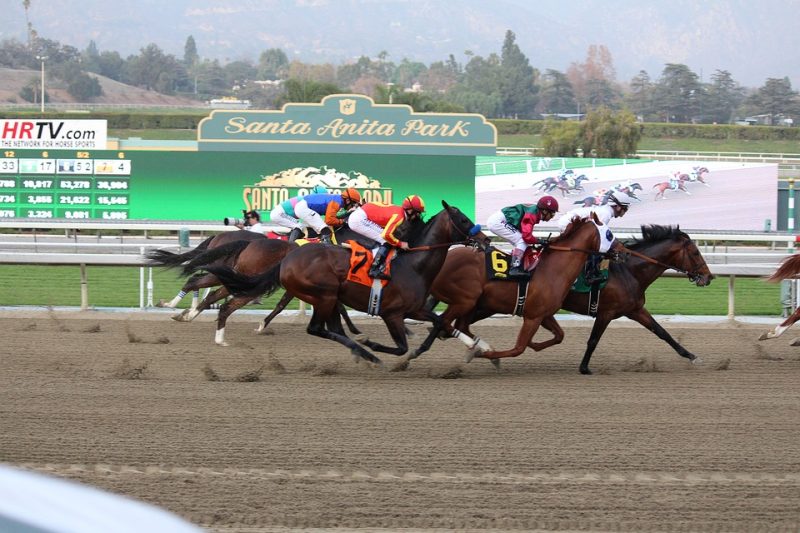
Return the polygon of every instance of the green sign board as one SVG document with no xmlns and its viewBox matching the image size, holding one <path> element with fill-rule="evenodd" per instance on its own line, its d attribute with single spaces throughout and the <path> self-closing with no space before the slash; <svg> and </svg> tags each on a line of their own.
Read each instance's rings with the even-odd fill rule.
<svg viewBox="0 0 800 533">
<path fill-rule="evenodd" d="M 121 140 L 119 150 L 70 151 L 66 150 L 8 150 L 0 153 L 0 218 L 94 220 L 220 221 L 226 217 L 238 217 L 243 209 L 260 211 L 266 223 L 270 209 L 288 198 L 309 192 L 314 185 L 324 185 L 333 193 L 354 186 L 366 201 L 399 204 L 409 193 L 423 196 L 430 214 L 440 211 L 442 199 L 474 217 L 475 155 L 495 152 L 496 129 L 479 115 L 416 114 L 407 106 L 376 106 L 369 98 L 355 95 L 333 95 L 318 104 L 288 105 L 281 111 L 215 111 L 200 123 L 197 146 L 163 146 L 146 149 Z"/>
</svg>

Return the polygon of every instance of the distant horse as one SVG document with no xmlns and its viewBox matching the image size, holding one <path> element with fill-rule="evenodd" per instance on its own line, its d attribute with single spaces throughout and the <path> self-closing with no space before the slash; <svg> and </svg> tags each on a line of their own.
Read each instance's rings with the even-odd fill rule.
<svg viewBox="0 0 800 533">
<path fill-rule="evenodd" d="M 698 166 L 693 168 L 691 172 L 687 174 L 682 174 L 681 177 L 684 181 L 693 182 L 699 182 L 708 187 L 711 186 L 704 180 L 704 175 L 709 173 L 709 169 L 704 166 Z"/>
<path fill-rule="evenodd" d="M 233 242 L 242 241 L 265 240 L 264 234 L 242 230 L 236 231 L 224 232 L 206 239 L 193 249 L 183 253 L 176 253 L 161 249 L 148 252 L 145 256 L 148 260 L 148 265 L 170 268 L 183 267 L 190 261 L 208 251 Z M 163 303 L 160 307 L 175 308 L 188 292 L 193 291 L 193 296 L 190 310 L 196 309 L 199 304 L 199 290 L 203 288 L 209 288 L 220 285 L 215 276 L 208 274 L 198 274 L 190 278 L 182 287 L 176 296 L 168 302 Z"/>
<path fill-rule="evenodd" d="M 610 322 L 622 316 L 638 322 L 670 345 L 680 355 L 692 361 L 698 359 L 671 337 L 644 307 L 646 289 L 669 268 L 685 273 L 697 286 L 707 286 L 713 278 L 698 248 L 689 236 L 675 226 L 642 226 L 643 239 L 628 243 L 628 251 L 635 254 L 622 263 L 611 263 L 607 285 L 601 290 L 596 317 L 580 367 L 581 374 L 590 374 L 589 361 L 599 341 Z M 517 298 L 517 283 L 508 281 L 491 281 L 486 279 L 485 268 L 486 261 L 482 254 L 455 249 L 450 254 L 431 288 L 431 298 L 448 303 L 448 309 L 458 307 L 456 311 L 443 318 L 443 322 L 456 314 L 455 329 L 473 340 L 469 325 L 497 313 L 511 313 Z M 570 291 L 561 305 L 562 309 L 582 314 L 588 314 L 589 293 Z M 553 339 L 538 343 L 530 342 L 527 346 L 537 351 L 562 342 L 564 333 L 553 316 L 542 321 L 542 326 L 554 333 Z M 473 313 L 464 313 L 462 302 L 468 298 L 479 303 Z M 491 300 L 482 294 L 493 292 L 497 297 Z M 428 302 L 431 308 L 437 302 Z M 417 351 L 424 351 L 422 345 Z"/>
<path fill-rule="evenodd" d="M 669 181 L 661 182 L 654 185 L 651 189 L 656 189 L 654 200 L 658 200 L 659 197 L 666 198 L 665 192 L 669 190 L 682 191 L 688 195 L 692 195 L 687 189 L 685 185 L 685 180 L 679 179 L 670 179 Z"/>
<path fill-rule="evenodd" d="M 549 177 L 542 180 L 535 182 L 530 186 L 535 187 L 539 190 L 538 191 L 547 193 L 551 192 L 558 187 L 559 179 L 554 177 Z"/>
<path fill-rule="evenodd" d="M 351 252 L 341 247 L 317 244 L 310 244 L 291 251 L 279 264 L 260 276 L 253 277 L 243 276 L 229 267 L 209 265 L 208 270 L 216 274 L 234 295 L 251 298 L 260 294 L 273 292 L 281 285 L 290 293 L 313 306 L 313 314 L 307 330 L 309 334 L 336 341 L 349 348 L 353 354 L 373 363 L 381 364 L 380 360 L 368 350 L 348 337 L 343 330 L 338 309 L 340 303 L 365 312 L 370 306 L 371 287 L 347 280 L 350 269 Z M 383 288 L 377 314 L 383 319 L 396 346 L 387 346 L 368 340 L 360 341 L 367 347 L 381 352 L 402 356 L 408 349 L 404 318 L 411 318 L 438 321 L 438 316 L 423 307 L 431 285 L 443 262 L 451 245 L 473 242 L 484 248 L 488 245 L 488 239 L 472 221 L 458 209 L 442 201 L 444 209 L 425 223 L 417 220 L 408 237 L 409 251 L 399 253 L 391 264 L 392 279 Z"/>
<path fill-rule="evenodd" d="M 574 192 L 584 191 L 583 190 L 582 182 L 590 179 L 585 175 L 580 175 L 574 178 L 570 177 L 565 177 L 558 180 L 557 179 L 556 188 L 562 192 L 562 198 Z"/>
<path fill-rule="evenodd" d="M 797 279 L 800 274 L 800 254 L 795 254 L 785 258 L 775 272 L 765 280 L 769 282 L 777 282 L 788 279 Z M 792 312 L 792 314 L 777 326 L 768 332 L 761 335 L 758 340 L 764 340 L 778 337 L 782 334 L 800 319 L 800 306 Z M 800 337 L 794 339 L 789 345 L 796 346 L 800 346 Z"/>
<path fill-rule="evenodd" d="M 471 348 L 468 362 L 475 355 L 492 359 L 518 356 L 528 346 L 542 321 L 557 312 L 589 255 L 598 252 L 600 246 L 599 223 L 593 212 L 591 219 L 574 218 L 570 225 L 542 251 L 536 268 L 533 272 L 525 296 L 525 303 L 522 312 L 523 322 L 514 347 L 504 351 L 495 351 L 484 341 L 466 336 L 465 330 L 472 321 L 472 317 L 482 315 L 489 316 L 497 312 L 513 314 L 518 306 L 517 283 L 510 281 L 489 281 L 486 271 L 486 256 L 467 250 L 460 252 L 453 250 L 449 253 L 446 262 L 448 274 L 439 273 L 431 289 L 433 298 L 448 303 L 448 307 L 442 314 L 421 346 L 411 354 L 410 359 L 415 358 L 429 349 L 434 340 L 442 331 L 461 340 Z M 456 319 L 456 330 L 451 326 Z"/>
<path fill-rule="evenodd" d="M 574 201 L 573 204 L 582 207 L 591 207 L 601 205 L 603 197 L 601 196 L 588 196 L 580 200 Z"/>
</svg>

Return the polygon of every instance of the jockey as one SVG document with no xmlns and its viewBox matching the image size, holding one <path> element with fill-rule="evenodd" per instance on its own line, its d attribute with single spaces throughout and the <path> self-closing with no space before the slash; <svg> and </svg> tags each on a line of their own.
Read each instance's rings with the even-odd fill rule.
<svg viewBox="0 0 800 533">
<path fill-rule="evenodd" d="M 606 203 L 598 206 L 577 208 L 570 211 L 559 218 L 558 223 L 559 228 L 563 231 L 575 216 L 586 218 L 590 216 L 593 211 L 599 220 L 604 225 L 608 225 L 611 219 L 624 216 L 634 199 L 620 190 L 609 193 Z M 603 278 L 599 271 L 599 265 L 601 257 L 597 254 L 590 254 L 585 273 L 586 283 L 590 284 Z"/>
<path fill-rule="evenodd" d="M 524 277 L 528 275 L 522 267 L 523 256 L 528 246 L 538 242 L 533 233 L 534 226 L 542 220 L 547 221 L 551 220 L 559 208 L 557 200 L 551 196 L 543 196 L 535 204 L 518 204 L 506 207 L 494 213 L 487 218 L 487 226 L 489 230 L 513 245 L 511 267 L 508 273 L 509 277 Z"/>
<path fill-rule="evenodd" d="M 295 206 L 303 197 L 303 195 L 298 195 L 282 202 L 274 207 L 270 213 L 270 221 L 275 224 L 281 226 L 291 229 L 289 234 L 288 241 L 292 242 L 301 237 L 304 233 L 305 226 L 297 217 L 295 213 Z M 308 194 L 324 194 L 328 192 L 326 187 L 322 185 L 315 185 Z"/>
<path fill-rule="evenodd" d="M 236 224 L 237 228 L 256 233 L 260 233 L 264 235 L 266 231 L 265 227 L 262 224 L 260 214 L 254 210 L 244 212 L 244 224 Z"/>
<path fill-rule="evenodd" d="M 409 249 L 409 244 L 398 239 L 395 234 L 398 228 L 407 220 L 419 219 L 424 212 L 425 206 L 422 198 L 416 195 L 410 195 L 405 198 L 400 206 L 375 203 L 367 203 L 356 209 L 351 215 L 348 222 L 350 229 L 380 243 L 380 246 L 374 255 L 374 259 L 368 274 L 371 278 L 390 279 L 390 275 L 385 272 L 385 263 L 390 247 L 395 247 L 405 250 Z"/>
<path fill-rule="evenodd" d="M 320 241 L 324 243 L 331 243 L 331 226 L 340 226 L 344 224 L 344 217 L 361 204 L 361 195 L 355 188 L 348 188 L 340 194 L 310 194 L 301 198 L 295 206 L 295 213 L 299 221 L 313 228 L 320 236 Z"/>
</svg>

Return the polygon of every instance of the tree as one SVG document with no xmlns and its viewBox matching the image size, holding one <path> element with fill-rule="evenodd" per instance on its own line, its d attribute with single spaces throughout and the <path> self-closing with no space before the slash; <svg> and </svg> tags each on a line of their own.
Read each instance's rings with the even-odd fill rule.
<svg viewBox="0 0 800 533">
<path fill-rule="evenodd" d="M 333 84 L 323 83 L 312 81 L 290 79 L 285 82 L 284 87 L 285 91 L 278 101 L 278 107 L 290 102 L 307 103 L 319 103 L 326 96 L 343 92 L 339 87 Z"/>
<path fill-rule="evenodd" d="M 94 77 L 82 72 L 81 72 L 71 80 L 68 84 L 67 90 L 69 94 L 79 102 L 87 102 L 98 96 L 103 94 L 102 88 L 98 80 Z"/>
<path fill-rule="evenodd" d="M 716 70 L 711 77 L 711 82 L 706 88 L 706 98 L 703 109 L 703 115 L 707 117 L 709 122 L 720 123 L 731 123 L 736 109 L 744 99 L 744 91 L 733 79 L 729 71 L 721 70 Z"/>
<path fill-rule="evenodd" d="M 276 48 L 272 48 L 264 51 L 260 54 L 257 69 L 257 75 L 259 80 L 276 80 L 285 79 L 288 73 L 289 61 L 287 55 L 283 50 Z"/>
<path fill-rule="evenodd" d="M 636 152 L 638 143 L 641 137 L 641 131 L 633 114 L 628 111 L 614 112 L 608 108 L 603 107 L 589 112 L 581 125 L 580 137 L 584 155 L 591 154 L 595 157 L 604 158 L 625 158 Z"/>
<path fill-rule="evenodd" d="M 502 76 L 500 80 L 500 92 L 502 100 L 502 114 L 507 117 L 532 118 L 535 114 L 535 108 L 537 97 L 537 88 L 534 83 L 536 74 L 534 69 L 530 66 L 528 58 L 522 53 L 515 41 L 515 34 L 509 29 L 505 36 L 501 54 L 501 66 Z"/>
<path fill-rule="evenodd" d="M 199 57 L 196 44 L 194 39 L 192 35 L 189 35 L 185 43 L 184 50 L 183 63 L 186 68 L 191 68 L 199 61 Z"/>
<path fill-rule="evenodd" d="M 605 45 L 590 45 L 587 50 L 587 54 L 584 63 L 572 63 L 565 74 L 572 85 L 576 99 L 586 111 L 592 107 L 607 106 L 616 106 L 620 92 L 616 85 L 616 74 L 611 53 Z"/>
<path fill-rule="evenodd" d="M 587 80 L 585 87 L 585 110 L 595 109 L 601 107 L 607 107 L 613 109 L 619 108 L 619 104 L 622 97 L 621 91 L 617 89 L 616 85 L 605 79 L 594 78 Z"/>
<path fill-rule="evenodd" d="M 581 128 L 580 123 L 576 121 L 558 121 L 551 119 L 546 119 L 542 134 L 542 144 L 545 155 L 551 157 L 575 157 L 580 144 Z"/>
<path fill-rule="evenodd" d="M 625 98 L 625 100 L 630 110 L 640 118 L 640 120 L 645 121 L 652 117 L 655 114 L 653 101 L 654 95 L 654 85 L 646 71 L 642 70 L 630 81 L 629 87 L 629 91 Z"/>
<path fill-rule="evenodd" d="M 787 78 L 770 78 L 766 80 L 764 86 L 760 87 L 757 91 L 751 98 L 752 103 L 760 110 L 760 114 L 769 114 L 772 121 L 778 115 L 793 114 L 797 112 L 797 92 L 793 91 L 790 80 Z"/>
<path fill-rule="evenodd" d="M 539 95 L 539 100 L 535 109 L 540 113 L 544 114 L 563 113 L 575 113 L 577 109 L 577 105 L 570 82 L 564 74 L 556 70 L 548 69 L 542 77 L 541 89 Z"/>
<path fill-rule="evenodd" d="M 667 122 L 681 122 L 688 123 L 698 114 L 701 95 L 698 76 L 685 65 L 681 64 L 667 64 L 659 80 L 656 85 L 655 94 L 658 110 Z"/>
<path fill-rule="evenodd" d="M 156 45 L 152 43 L 141 49 L 139 56 L 130 57 L 126 65 L 125 74 L 126 80 L 135 85 L 166 94 L 171 94 L 176 90 L 179 81 L 187 79 L 186 72 L 183 66 L 171 55 L 167 55 Z"/>
</svg>

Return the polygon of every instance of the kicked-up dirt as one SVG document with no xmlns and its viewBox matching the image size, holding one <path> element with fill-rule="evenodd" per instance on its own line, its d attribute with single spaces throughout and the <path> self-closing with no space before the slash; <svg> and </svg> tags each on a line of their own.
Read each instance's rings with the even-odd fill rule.
<svg viewBox="0 0 800 533">
<path fill-rule="evenodd" d="M 791 347 L 792 331 L 766 343 L 755 340 L 767 327 L 731 322 L 664 325 L 677 340 L 704 360 L 694 366 L 638 324 L 622 323 L 609 328 L 593 358 L 594 376 L 579 375 L 578 366 L 590 329 L 590 322 L 565 321 L 566 342 L 546 351 L 504 361 L 499 372 L 484 360 L 463 363 L 464 346 L 457 340 L 441 341 L 404 371 L 393 371 L 397 357 L 382 354 L 385 370 L 355 362 L 344 346 L 305 334 L 305 321 L 290 317 L 272 325 L 273 335 L 255 335 L 255 317 L 240 316 L 227 326 L 228 348 L 214 346 L 212 322 L 174 323 L 162 314 L 3 313 L 0 318 L 3 335 L 0 365 L 0 462 L 65 477 L 162 506 L 211 531 L 361 530 L 437 530 L 754 531 L 798 531 L 800 522 L 800 348 Z M 482 322 L 474 329 L 495 347 L 511 347 L 520 322 L 506 319 Z M 389 343 L 389 335 L 378 319 L 362 319 L 357 324 L 372 337 Z M 428 328 L 412 324 L 414 347 Z"/>
</svg>

